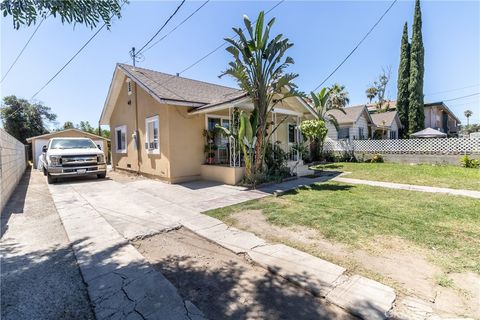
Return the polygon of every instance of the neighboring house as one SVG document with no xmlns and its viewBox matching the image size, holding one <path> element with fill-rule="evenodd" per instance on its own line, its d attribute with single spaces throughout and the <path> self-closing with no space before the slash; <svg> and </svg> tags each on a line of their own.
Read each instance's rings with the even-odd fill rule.
<svg viewBox="0 0 480 320">
<path fill-rule="evenodd" d="M 425 117 L 425 128 L 432 128 L 447 134 L 450 135 L 457 136 L 458 134 L 460 121 L 455 115 L 444 103 L 440 101 L 440 102 L 431 103 L 427 103 L 424 105 Z"/>
<path fill-rule="evenodd" d="M 112 165 L 115 170 L 124 170 L 161 179 L 171 183 L 176 183 L 201 178 L 235 184 L 242 178 L 244 170 L 242 166 L 237 143 L 232 139 L 217 136 L 214 140 L 214 156 L 210 156 L 203 130 L 212 130 L 217 125 L 230 128 L 237 110 L 253 111 L 253 105 L 249 97 L 241 90 L 167 74 L 124 64 L 117 63 L 99 124 L 110 126 L 112 141 Z M 272 122 L 281 124 L 272 137 L 285 150 L 290 152 L 294 144 L 301 139 L 297 127 L 301 120 L 313 116 L 313 109 L 301 98 L 288 98 L 276 107 L 272 113 Z M 208 156 L 208 162 L 216 165 L 205 165 Z"/>
<path fill-rule="evenodd" d="M 28 138 L 25 140 L 32 145 L 32 153 L 34 168 L 37 168 L 38 159 L 42 152 L 42 148 L 48 144 L 49 139 L 53 138 L 64 137 L 81 137 L 88 138 L 92 139 L 95 144 L 99 146 L 101 150 L 108 154 L 108 143 L 109 139 L 77 129 L 73 128 L 60 131 L 56 131 L 42 135 L 37 136 Z"/>
<path fill-rule="evenodd" d="M 334 125 L 329 122 L 326 122 L 326 126 L 328 130 L 327 137 L 334 140 L 361 140 L 371 138 L 374 131 L 374 123 L 365 105 L 360 106 L 348 107 L 342 109 L 346 112 L 344 113 L 338 110 L 331 110 L 326 113 L 333 116 L 336 118 L 339 125 L 339 130 L 337 131 Z"/>
<path fill-rule="evenodd" d="M 461 123 L 457 116 L 452 112 L 444 102 L 440 101 L 441 102 L 429 103 L 424 103 L 425 124 L 425 128 L 432 128 L 452 136 L 458 136 L 459 124 Z M 390 111 L 396 109 L 396 101 L 387 101 L 386 105 Z M 370 113 L 374 113 L 378 112 L 375 104 L 368 104 L 367 107 Z"/>
<path fill-rule="evenodd" d="M 397 111 L 387 111 L 389 112 L 384 112 L 374 113 L 370 115 L 375 125 L 375 132 L 373 137 L 379 139 L 399 139 L 399 131 L 402 126 L 401 125 L 400 120 L 397 114 Z"/>
</svg>

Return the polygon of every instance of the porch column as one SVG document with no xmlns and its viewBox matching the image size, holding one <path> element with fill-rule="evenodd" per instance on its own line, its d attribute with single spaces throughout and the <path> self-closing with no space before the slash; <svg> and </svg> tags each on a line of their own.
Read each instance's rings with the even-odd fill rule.
<svg viewBox="0 0 480 320">
<path fill-rule="evenodd" d="M 298 146 L 299 146 L 300 142 L 300 132 L 299 128 L 300 122 L 300 118 L 297 114 L 296 119 L 296 132 L 297 150 L 296 149 L 297 156 L 297 161 L 304 160 L 300 158 L 300 154 Z"/>
</svg>

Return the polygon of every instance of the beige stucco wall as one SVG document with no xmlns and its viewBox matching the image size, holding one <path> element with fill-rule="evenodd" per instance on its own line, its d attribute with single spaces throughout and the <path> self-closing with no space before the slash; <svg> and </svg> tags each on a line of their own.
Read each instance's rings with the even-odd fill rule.
<svg viewBox="0 0 480 320">
<path fill-rule="evenodd" d="M 160 178 L 173 183 L 203 178 L 202 171 L 202 166 L 205 162 L 203 131 L 206 127 L 206 117 L 210 115 L 229 116 L 229 109 L 204 114 L 188 115 L 188 107 L 162 104 L 156 100 L 140 87 L 133 85 L 131 95 L 127 94 L 126 76 L 122 81 L 123 85 L 111 116 L 110 121 L 112 157 L 112 164 L 115 169 L 120 169 Z M 154 154 L 148 153 L 144 146 L 146 141 L 145 130 L 145 118 L 159 115 L 159 126 L 160 154 Z M 127 142 L 127 153 L 116 153 L 116 139 L 115 128 L 124 124 L 127 128 L 126 138 Z M 277 138 L 283 144 L 288 145 L 288 137 L 287 122 L 296 123 L 295 117 L 291 117 L 278 129 Z M 137 108 L 138 118 L 139 156 L 132 137 L 136 127 L 136 109 Z M 226 180 L 231 181 L 239 179 L 237 171 L 233 177 Z M 277 120 L 282 119 L 279 114 Z M 138 95 L 135 103 L 135 94 Z"/>
<path fill-rule="evenodd" d="M 215 181 L 231 185 L 235 185 L 240 182 L 243 177 L 245 173 L 245 168 L 241 167 L 218 166 L 216 165 L 201 165 L 201 175 L 202 179 L 207 180 Z"/>
<path fill-rule="evenodd" d="M 205 127 L 205 114 L 189 116 L 187 107 L 181 107 L 169 106 L 170 120 L 170 142 L 171 150 L 170 157 L 172 165 L 171 168 L 171 176 L 172 182 L 178 182 L 195 179 L 200 177 L 200 166 L 205 162 L 204 149 L 204 143 L 203 131 Z"/>
<path fill-rule="evenodd" d="M 162 105 L 147 93 L 139 87 L 132 86 L 133 91 L 131 95 L 127 94 L 126 84 L 124 80 L 121 91 L 114 108 L 110 121 L 112 153 L 112 166 L 116 169 L 121 169 L 160 177 L 168 180 L 170 177 L 170 164 L 169 160 L 170 148 L 169 109 L 167 105 Z M 145 119 L 157 115 L 159 116 L 159 132 L 160 154 L 154 154 L 148 153 L 144 146 L 145 142 Z M 115 128 L 126 124 L 126 133 L 127 153 L 117 153 L 116 149 L 117 143 L 116 139 Z M 138 128 L 139 146 L 136 146 L 132 136 L 137 126 L 136 106 L 138 109 Z M 137 99 L 135 99 L 136 89 L 138 92 Z M 141 153 L 138 157 L 137 147 Z"/>
</svg>

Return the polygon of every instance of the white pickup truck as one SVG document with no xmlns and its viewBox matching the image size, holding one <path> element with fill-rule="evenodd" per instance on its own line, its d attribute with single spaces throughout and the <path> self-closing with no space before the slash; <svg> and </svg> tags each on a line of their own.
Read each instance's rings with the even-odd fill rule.
<svg viewBox="0 0 480 320">
<path fill-rule="evenodd" d="M 91 139 L 85 138 L 67 138 L 53 138 L 49 140 L 48 146 L 43 146 L 41 160 L 41 165 L 45 176 L 47 176 L 49 184 L 55 183 L 58 178 L 76 176 L 95 175 L 99 178 L 106 178 L 106 169 L 105 154 Z"/>
</svg>

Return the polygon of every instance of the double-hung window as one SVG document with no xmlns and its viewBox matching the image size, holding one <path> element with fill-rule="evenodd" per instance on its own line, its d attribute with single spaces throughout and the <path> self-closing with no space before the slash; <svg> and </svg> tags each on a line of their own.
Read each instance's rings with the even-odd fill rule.
<svg viewBox="0 0 480 320">
<path fill-rule="evenodd" d="M 347 127 L 343 128 L 339 128 L 338 134 L 338 138 L 339 140 L 342 139 L 349 139 L 349 128 Z"/>
<path fill-rule="evenodd" d="M 159 119 L 158 115 L 148 118 L 146 118 L 145 123 L 146 138 L 145 147 L 149 153 L 159 154 L 160 152 L 159 137 Z"/>
<path fill-rule="evenodd" d="M 126 140 L 127 129 L 126 125 L 123 125 L 115 127 L 115 137 L 116 147 L 115 149 L 116 153 L 127 153 L 127 138 Z"/>
<path fill-rule="evenodd" d="M 365 139 L 364 132 L 364 128 L 362 127 L 357 128 L 359 129 L 359 139 L 361 140 Z"/>
<path fill-rule="evenodd" d="M 393 130 L 395 131 L 390 131 L 390 139 L 397 139 L 397 131 Z"/>
</svg>

